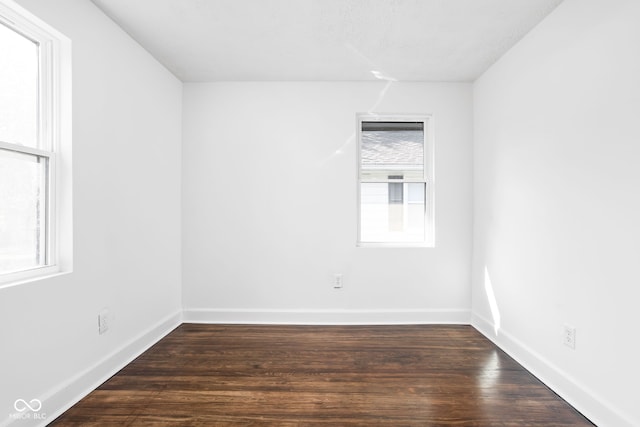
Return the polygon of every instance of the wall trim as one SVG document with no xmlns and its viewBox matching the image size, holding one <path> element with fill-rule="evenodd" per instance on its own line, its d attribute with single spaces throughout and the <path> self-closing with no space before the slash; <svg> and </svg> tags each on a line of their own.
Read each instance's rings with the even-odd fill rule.
<svg viewBox="0 0 640 427">
<path fill-rule="evenodd" d="M 222 323 L 237 324 L 283 324 L 306 325 L 390 325 L 413 324 L 470 324 L 470 310 L 464 309 L 385 310 L 329 310 L 295 309 L 268 310 L 260 309 L 184 309 L 183 319 L 184 323 L 207 323 L 218 324 Z"/>
<path fill-rule="evenodd" d="M 49 390 L 40 398 L 43 408 L 47 408 L 45 420 L 38 424 L 27 423 L 33 425 L 45 426 L 78 402 L 152 346 L 182 323 L 182 312 L 179 311 L 166 317 L 153 326 L 132 339 L 104 358 L 53 389 Z M 0 425 L 26 425 L 24 420 L 12 420 L 10 418 L 0 423 Z"/>
<path fill-rule="evenodd" d="M 507 332 L 500 328 L 496 334 L 493 323 L 476 313 L 472 312 L 471 317 L 471 325 L 505 352 L 557 394 L 570 404 L 596 425 L 605 426 L 631 427 L 635 425 L 630 421 L 630 417 L 625 415 L 615 408 L 612 404 L 584 385 Z"/>
<path fill-rule="evenodd" d="M 166 317 L 101 360 L 43 395 L 40 400 L 47 409 L 47 418 L 39 424 L 27 424 L 45 426 L 74 405 L 108 379 L 135 359 L 182 323 L 277 324 L 306 325 L 391 325 L 414 324 L 469 324 L 513 358 L 546 385 L 594 423 L 603 426 L 634 426 L 629 417 L 624 415 L 612 405 L 507 332 L 500 329 L 496 335 L 492 322 L 470 310 L 460 309 L 394 310 L 259 310 L 237 309 L 186 309 Z M 25 425 L 25 420 L 12 420 L 7 417 L 0 426 Z"/>
</svg>

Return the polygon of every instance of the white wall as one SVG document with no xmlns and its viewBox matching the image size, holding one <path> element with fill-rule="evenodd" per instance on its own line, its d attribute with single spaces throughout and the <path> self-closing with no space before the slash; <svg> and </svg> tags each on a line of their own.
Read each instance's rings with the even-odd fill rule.
<svg viewBox="0 0 640 427">
<path fill-rule="evenodd" d="M 637 309 L 640 298 L 640 196 L 640 126 L 640 2 L 633 0 L 567 0 L 474 84 L 474 201 L 473 322 L 600 426 L 640 425 L 637 385 L 640 381 Z M 577 328 L 577 345 L 575 351 L 562 344 L 562 332 L 565 322 Z M 496 300 L 492 311 L 490 300 L 492 292 Z"/>
<path fill-rule="evenodd" d="M 473 85 L 429 83 L 232 83 L 186 84 L 182 99 L 182 85 L 89 2 L 78 0 L 19 0 L 22 4 L 73 40 L 75 272 L 68 275 L 0 290 L 0 424 L 7 422 L 14 400 L 39 398 L 50 418 L 179 321 L 182 297 L 187 320 L 200 321 L 333 323 L 468 322 L 471 305 L 474 324 L 593 420 L 604 426 L 640 425 L 634 385 L 640 378 L 634 364 L 640 355 L 633 338 L 640 274 L 634 264 L 640 253 L 640 205 L 637 194 L 640 129 L 632 125 L 640 113 L 639 4 L 631 0 L 568 0 Z M 355 248 L 356 210 L 355 112 L 434 113 L 436 164 L 436 249 L 391 249 Z M 97 312 L 108 306 L 115 317 L 107 335 L 97 336 Z M 563 323 L 577 327 L 577 349 L 571 350 L 560 343 Z M 334 290 L 330 283 L 334 272 L 344 273 L 344 289 Z M 475 215 L 473 268 L 470 276 L 473 210 Z M 472 204 L 472 135 L 475 140 Z"/>
<path fill-rule="evenodd" d="M 469 321 L 471 232 L 471 84 L 326 83 L 240 83 L 185 83 L 183 106 L 183 294 L 186 319 L 207 321 L 335 322 Z M 433 113 L 435 122 L 436 190 L 436 248 L 404 249 L 356 248 L 356 113 L 370 111 L 390 113 Z M 331 283 L 333 273 L 344 273 L 344 289 L 333 290 Z"/>
<path fill-rule="evenodd" d="M 20 4 L 73 40 L 74 265 L 74 273 L 51 279 L 0 289 L 0 424 L 7 422 L 16 399 L 43 399 L 42 412 L 52 419 L 56 412 L 96 384 L 118 366 L 180 321 L 180 197 L 181 83 L 87 0 L 20 0 Z M 114 314 L 109 332 L 99 337 L 97 329 L 97 314 L 105 306 Z M 20 425 L 30 425 L 25 421 L 15 421 Z"/>
</svg>

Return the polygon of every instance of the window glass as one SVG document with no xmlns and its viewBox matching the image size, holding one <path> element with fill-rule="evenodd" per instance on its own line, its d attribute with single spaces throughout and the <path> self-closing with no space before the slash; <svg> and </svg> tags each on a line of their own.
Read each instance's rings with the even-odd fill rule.
<svg viewBox="0 0 640 427">
<path fill-rule="evenodd" d="M 421 121 L 417 123 L 409 122 L 362 122 L 361 139 L 361 180 L 371 182 L 392 180 L 415 181 L 424 181 L 424 125 Z"/>
<path fill-rule="evenodd" d="M 36 148 L 38 145 L 38 66 L 39 61 L 38 44 L 0 23 L 0 141 Z"/>
<path fill-rule="evenodd" d="M 359 237 L 361 243 L 426 243 L 427 219 L 425 158 L 426 152 L 424 121 L 363 121 L 361 123 L 359 159 L 360 226 Z"/>
<path fill-rule="evenodd" d="M 43 266 L 46 262 L 46 225 L 48 160 L 43 157 L 0 149 L 0 217 L 0 274 Z"/>
</svg>

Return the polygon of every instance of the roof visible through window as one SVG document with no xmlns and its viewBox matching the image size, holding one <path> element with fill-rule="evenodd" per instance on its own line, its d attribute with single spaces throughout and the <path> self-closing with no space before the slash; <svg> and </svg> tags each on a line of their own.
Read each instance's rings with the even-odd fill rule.
<svg viewBox="0 0 640 427">
<path fill-rule="evenodd" d="M 402 170 L 407 169 L 411 170 L 422 169 L 424 164 L 424 123 L 420 122 L 362 122 L 361 160 L 363 169 L 378 169 L 382 167 L 392 170 Z"/>
</svg>

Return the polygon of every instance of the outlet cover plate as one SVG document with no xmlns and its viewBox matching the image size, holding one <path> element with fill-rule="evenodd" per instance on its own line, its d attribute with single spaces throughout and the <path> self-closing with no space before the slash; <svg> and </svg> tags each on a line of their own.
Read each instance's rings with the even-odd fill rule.
<svg viewBox="0 0 640 427">
<path fill-rule="evenodd" d="M 563 338 L 563 342 L 564 344 L 572 349 L 575 349 L 576 345 L 576 328 L 570 325 L 566 324 L 564 325 Z"/>
<path fill-rule="evenodd" d="M 107 332 L 109 328 L 109 314 L 108 309 L 104 308 L 106 309 L 101 310 L 98 316 L 98 318 L 99 334 L 101 335 Z"/>
</svg>

